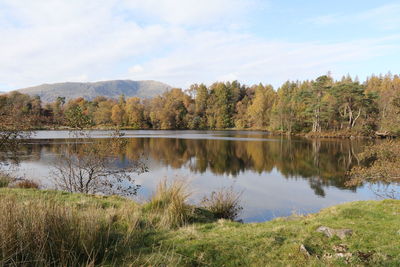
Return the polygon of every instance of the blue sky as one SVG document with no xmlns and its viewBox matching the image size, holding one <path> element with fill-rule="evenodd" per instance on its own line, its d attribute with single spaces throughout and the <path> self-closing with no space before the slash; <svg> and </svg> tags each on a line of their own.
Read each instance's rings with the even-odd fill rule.
<svg viewBox="0 0 400 267">
<path fill-rule="evenodd" d="M 335 78 L 348 74 L 364 79 L 369 75 L 391 72 L 396 75 L 400 70 L 400 1 L 332 1 L 218 0 L 34 0 L 0 0 L 0 92 L 45 83 L 72 81 L 93 81 L 115 79 L 158 80 L 177 87 L 187 88 L 190 84 L 203 82 L 207 84 L 217 81 L 238 80 L 246 84 L 269 83 L 277 87 L 286 80 L 313 79 L 330 71 Z"/>
</svg>

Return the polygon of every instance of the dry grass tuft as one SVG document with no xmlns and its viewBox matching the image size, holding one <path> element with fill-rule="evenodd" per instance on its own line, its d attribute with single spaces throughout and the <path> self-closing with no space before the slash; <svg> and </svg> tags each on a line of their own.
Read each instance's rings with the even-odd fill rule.
<svg viewBox="0 0 400 267">
<path fill-rule="evenodd" d="M 222 219 L 226 219 L 233 220 L 237 219 L 238 216 L 243 208 L 240 204 L 240 199 L 243 192 L 238 192 L 234 191 L 232 187 L 227 188 L 222 188 L 217 191 L 213 191 L 209 197 L 204 197 L 202 201 L 202 206 L 214 214 L 215 218 Z"/>
<path fill-rule="evenodd" d="M 16 189 L 17 188 L 28 189 L 39 189 L 40 187 L 38 183 L 34 181 L 30 180 L 22 180 L 15 184 Z"/>
<path fill-rule="evenodd" d="M 158 184 L 155 192 L 148 203 L 143 207 L 150 212 L 151 220 L 155 225 L 165 228 L 172 228 L 181 226 L 187 223 L 189 219 L 193 214 L 194 210 L 193 206 L 189 205 L 187 202 L 192 193 L 190 192 L 187 180 L 181 179 L 176 179 L 169 183 L 165 178 Z"/>
<path fill-rule="evenodd" d="M 0 188 L 8 187 L 12 181 L 13 180 L 12 177 L 7 174 L 0 172 Z"/>
</svg>

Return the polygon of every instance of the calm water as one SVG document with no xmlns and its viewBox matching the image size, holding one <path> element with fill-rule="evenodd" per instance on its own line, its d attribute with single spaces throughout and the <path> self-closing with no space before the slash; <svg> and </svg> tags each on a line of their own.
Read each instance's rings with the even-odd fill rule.
<svg viewBox="0 0 400 267">
<path fill-rule="evenodd" d="M 149 196 L 159 180 L 165 178 L 183 177 L 190 180 L 192 188 L 195 193 L 192 201 L 196 202 L 209 192 L 225 186 L 232 186 L 239 191 L 243 191 L 242 202 L 244 209 L 241 217 L 245 222 L 264 221 L 279 216 L 286 216 L 294 213 L 311 213 L 325 207 L 348 201 L 374 199 L 374 194 L 366 187 L 346 188 L 344 184 L 346 180 L 345 173 L 350 167 L 357 163 L 357 153 L 361 152 L 367 140 L 311 140 L 300 138 L 272 137 L 262 132 L 214 131 L 124 131 L 128 140 L 127 148 L 120 156 L 121 160 L 134 159 L 144 155 L 150 171 L 137 177 L 135 182 L 142 185 L 137 198 L 144 199 Z M 40 131 L 21 148 L 19 173 L 40 182 L 44 186 L 52 187 L 49 175 L 55 160 L 64 146 L 71 141 L 68 131 Z M 105 138 L 110 132 L 96 131 L 91 134 L 98 138 Z"/>
</svg>

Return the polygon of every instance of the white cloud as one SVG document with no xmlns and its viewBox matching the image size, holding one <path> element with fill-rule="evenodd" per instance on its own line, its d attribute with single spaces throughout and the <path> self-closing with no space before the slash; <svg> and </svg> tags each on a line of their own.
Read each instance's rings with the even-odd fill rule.
<svg viewBox="0 0 400 267">
<path fill-rule="evenodd" d="M 392 30 L 400 28 L 400 4 L 386 4 L 381 6 L 353 14 L 332 14 L 319 16 L 310 19 L 310 22 L 320 26 L 336 24 L 346 24 L 363 23 L 366 25 L 372 25 L 382 30 Z"/>
<path fill-rule="evenodd" d="M 67 80 L 73 82 L 88 82 L 89 80 L 88 75 L 86 74 L 82 74 L 80 75 L 69 77 L 65 80 Z"/>
<path fill-rule="evenodd" d="M 332 24 L 337 23 L 343 19 L 338 15 L 331 14 L 329 15 L 325 15 L 319 16 L 309 19 L 309 21 L 317 25 L 328 25 Z"/>
<path fill-rule="evenodd" d="M 395 36 L 391 39 L 363 40 L 356 42 L 325 43 L 273 41 L 240 31 L 240 25 L 246 21 L 246 17 L 261 0 L 205 0 L 201 1 L 187 0 L 148 0 L 144 1 L 134 0 L 88 0 L 84 1 L 76 0 L 0 0 L 0 83 L 5 87 L 0 90 L 20 88 L 43 83 L 69 81 L 90 81 L 109 79 L 151 79 L 163 81 L 175 86 L 186 86 L 190 83 L 237 79 L 247 82 L 269 82 L 277 84 L 287 79 L 300 79 L 311 78 L 330 70 L 340 72 L 340 67 L 344 65 L 398 50 L 399 36 Z M 213 27 L 215 23 L 224 27 Z"/>
<path fill-rule="evenodd" d="M 142 72 L 144 70 L 142 66 L 140 65 L 136 65 L 132 66 L 131 68 L 129 68 L 128 72 L 129 70 L 129 73 L 133 74 Z"/>
<path fill-rule="evenodd" d="M 134 11 L 139 11 L 165 22 L 176 25 L 183 25 L 187 26 L 200 25 L 207 25 L 222 21 L 232 23 L 231 20 L 241 14 L 245 13 L 256 6 L 266 6 L 269 1 L 261 0 L 183 0 L 125 0 L 125 4 Z"/>
<path fill-rule="evenodd" d="M 29 2 L 17 1 L 10 1 L 8 7 L 1 10 L 2 14 L 9 13 L 21 25 L 15 26 L 0 27 L 0 34 L 2 41 L 0 45 L 0 80 L 14 87 L 26 86 L 38 83 L 60 81 L 86 73 L 91 80 L 99 76 L 103 76 L 115 67 L 117 62 L 128 57 L 138 56 L 158 48 L 160 40 L 166 40 L 175 34 L 173 29 L 165 29 L 156 25 L 140 26 L 131 21 L 125 21 L 112 13 L 113 1 L 107 1 L 108 5 L 95 5 L 93 1 L 36 1 Z M 112 73 L 108 75 L 116 75 Z"/>
<path fill-rule="evenodd" d="M 400 4 L 390 4 L 384 5 L 361 13 L 356 15 L 356 19 L 359 19 L 361 21 L 366 21 L 371 22 L 375 24 L 379 27 L 386 30 L 399 29 L 400 27 Z"/>
<path fill-rule="evenodd" d="M 225 74 L 218 77 L 217 78 L 216 80 L 219 81 L 227 82 L 228 81 L 233 81 L 241 79 L 235 74 L 233 73 L 227 73 L 229 74 Z"/>
<path fill-rule="evenodd" d="M 390 53 L 400 49 L 400 45 L 394 45 L 390 43 L 400 41 L 400 36 L 394 36 L 393 39 L 361 40 L 356 42 L 324 43 L 300 42 L 296 43 L 286 42 L 274 42 L 245 35 L 217 33 L 200 33 L 196 36 L 185 36 L 187 44 L 164 56 L 146 62 L 143 66 L 146 71 L 141 74 L 141 79 L 156 79 L 170 82 L 175 85 L 185 84 L 189 76 L 192 82 L 202 82 L 211 83 L 217 80 L 223 81 L 237 79 L 243 82 L 250 83 L 264 82 L 276 85 L 287 79 L 309 79 L 325 73 L 330 70 L 339 75 L 344 75 L 340 71 L 345 65 L 355 62 L 359 62 L 360 66 L 365 62 L 385 53 Z M 200 43 L 199 39 L 208 40 Z"/>
</svg>

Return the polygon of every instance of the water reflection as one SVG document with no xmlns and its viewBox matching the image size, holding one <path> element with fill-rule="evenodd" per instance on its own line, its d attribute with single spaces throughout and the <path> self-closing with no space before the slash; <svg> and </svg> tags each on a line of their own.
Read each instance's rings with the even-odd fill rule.
<svg viewBox="0 0 400 267">
<path fill-rule="evenodd" d="M 361 152 L 366 142 L 365 140 L 329 140 L 277 137 L 272 137 L 263 133 L 251 132 L 238 133 L 232 132 L 180 132 L 168 131 L 167 133 L 154 131 L 145 134 L 140 131 L 127 132 L 127 148 L 118 154 L 120 164 L 143 157 L 147 159 L 147 163 L 150 168 L 150 172 L 139 179 L 144 186 L 144 193 L 151 191 L 158 179 L 166 175 L 185 175 L 195 178 L 195 187 L 202 192 L 209 192 L 217 186 L 227 184 L 227 182 L 219 183 L 221 179 L 236 182 L 237 186 L 246 191 L 244 195 L 247 220 L 256 221 L 270 218 L 276 215 L 287 215 L 293 208 L 307 212 L 314 211 L 324 206 L 330 205 L 349 200 L 372 198 L 357 193 L 357 188 L 349 188 L 345 187 L 346 178 L 345 173 L 353 165 L 358 163 L 357 154 Z M 64 138 L 52 139 L 35 139 L 21 147 L 20 158 L 26 169 L 34 168 L 47 171 L 57 156 L 67 147 L 71 139 Z M 98 138 L 95 142 L 106 145 L 106 139 Z M 104 132 L 98 132 L 97 137 L 104 137 Z M 263 205 L 258 204 L 264 201 Z"/>
<path fill-rule="evenodd" d="M 216 175 L 227 175 L 236 177 L 240 174 L 250 170 L 260 174 L 269 173 L 275 168 L 287 179 L 307 179 L 311 187 L 317 195 L 324 196 L 324 186 L 334 186 L 342 189 L 346 188 L 344 184 L 346 180 L 345 173 L 350 167 L 358 161 L 357 155 L 362 149 L 364 142 L 347 140 L 313 140 L 278 138 L 269 138 L 265 140 L 253 141 L 231 140 L 213 140 L 169 138 L 129 138 L 126 150 L 120 152 L 119 157 L 121 162 L 138 159 L 144 156 L 161 165 L 178 169 L 184 167 L 195 173 L 205 173 L 207 170 Z M 40 161 L 43 156 L 51 154 L 55 155 L 60 153 L 71 140 L 65 139 L 54 140 L 37 140 L 23 146 L 20 152 L 20 158 L 32 161 Z M 107 145 L 106 140 L 96 139 L 99 144 Z"/>
</svg>

